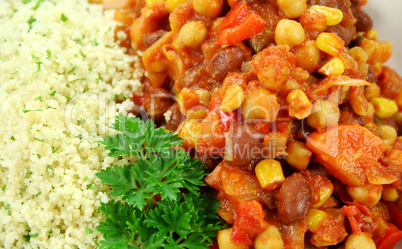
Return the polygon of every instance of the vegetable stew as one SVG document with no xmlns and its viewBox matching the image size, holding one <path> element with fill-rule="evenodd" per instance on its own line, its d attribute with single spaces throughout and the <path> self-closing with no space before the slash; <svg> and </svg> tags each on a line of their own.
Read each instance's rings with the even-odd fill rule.
<svg viewBox="0 0 402 249">
<path fill-rule="evenodd" d="M 123 32 L 129 37 L 122 44 L 129 52 L 141 55 L 144 70 L 143 95 L 133 95 L 132 100 L 147 113 L 146 117 L 155 121 L 157 125 L 175 132 L 185 141 L 181 147 L 205 163 L 209 172 L 204 180 L 213 190 L 220 204 L 217 214 L 229 227 L 218 232 L 217 246 L 224 249 L 241 248 L 383 248 L 393 248 L 402 236 L 402 86 L 402 76 L 384 64 L 391 56 L 392 44 L 379 40 L 371 19 L 363 10 L 365 0 L 165 0 L 130 0 L 110 1 L 104 0 L 104 8 L 116 8 L 115 20 L 122 23 L 116 34 Z"/>
</svg>

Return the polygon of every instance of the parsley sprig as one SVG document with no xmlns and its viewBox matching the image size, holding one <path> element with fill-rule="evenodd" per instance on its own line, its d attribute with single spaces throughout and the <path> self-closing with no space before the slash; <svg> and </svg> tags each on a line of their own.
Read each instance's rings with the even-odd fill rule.
<svg viewBox="0 0 402 249">
<path fill-rule="evenodd" d="M 106 149 L 110 151 L 109 156 L 113 157 L 127 155 L 137 156 L 137 161 L 133 164 L 121 166 L 116 165 L 103 170 L 96 174 L 104 183 L 111 185 L 111 200 L 107 203 L 101 203 L 100 211 L 107 217 L 106 222 L 101 222 L 97 228 L 103 235 L 100 248 L 134 248 L 153 249 L 160 248 L 175 249 L 179 248 L 196 249 L 208 249 L 211 238 L 216 236 L 216 231 L 222 228 L 216 212 L 220 204 L 214 199 L 200 192 L 200 187 L 204 185 L 205 167 L 200 161 L 190 158 L 190 154 L 181 149 L 173 149 L 183 142 L 181 138 L 162 128 L 156 128 L 151 120 L 144 122 L 134 117 L 130 118 L 120 114 L 111 127 L 120 133 L 103 139 L 102 143 L 106 145 Z"/>
</svg>

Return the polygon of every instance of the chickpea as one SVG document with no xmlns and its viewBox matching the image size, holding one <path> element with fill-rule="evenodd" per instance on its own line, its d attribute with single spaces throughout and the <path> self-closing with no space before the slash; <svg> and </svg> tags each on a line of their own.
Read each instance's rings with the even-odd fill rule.
<svg viewBox="0 0 402 249">
<path fill-rule="evenodd" d="M 366 184 L 366 185 L 354 187 L 348 187 L 347 189 L 350 196 L 355 200 L 361 203 L 371 206 L 377 204 L 380 199 L 381 199 L 383 187 L 380 185 Z"/>
<path fill-rule="evenodd" d="M 307 5 L 305 0 L 277 0 L 277 3 L 280 10 L 282 11 L 286 18 L 288 18 L 293 19 L 298 17 L 307 9 Z"/>
<path fill-rule="evenodd" d="M 296 61 L 296 65 L 304 69 L 310 73 L 312 73 L 318 70 L 320 66 L 320 62 L 322 57 L 321 53 L 314 40 L 308 40 L 301 45 L 299 46 L 295 49 Z"/>
<path fill-rule="evenodd" d="M 278 24 L 275 31 L 275 41 L 277 45 L 287 45 L 291 48 L 298 45 L 302 44 L 306 37 L 303 27 L 297 22 L 292 20 L 282 19 Z"/>
<path fill-rule="evenodd" d="M 340 116 L 340 111 L 339 107 L 335 104 L 329 101 L 325 100 L 317 100 L 313 105 L 312 109 L 311 114 L 307 119 L 307 123 L 318 130 L 321 130 L 327 127 L 332 126 L 338 123 Z"/>
<path fill-rule="evenodd" d="M 210 17 L 215 17 L 219 15 L 222 10 L 223 4 L 223 0 L 193 0 L 192 3 L 192 5 L 195 11 L 202 15 Z"/>
<path fill-rule="evenodd" d="M 266 230 L 258 235 L 255 241 L 254 246 L 255 249 L 282 249 L 284 245 L 279 229 L 275 226 L 274 225 L 270 225 Z"/>
<path fill-rule="evenodd" d="M 371 235 L 365 232 L 361 232 L 360 234 L 352 234 L 347 237 L 345 244 L 345 249 L 363 249 L 361 248 L 368 249 L 376 249 L 376 246 L 372 238 L 371 239 Z"/>
<path fill-rule="evenodd" d="M 231 239 L 231 235 L 233 228 L 230 228 L 226 229 L 218 231 L 217 239 L 218 245 L 220 249 L 247 249 L 250 247 L 246 244 L 242 244 L 234 242 Z"/>
<path fill-rule="evenodd" d="M 379 86 L 374 82 L 369 86 L 367 86 L 364 90 L 364 94 L 367 100 L 369 101 L 373 98 L 375 97 L 379 97 L 380 96 L 380 92 L 381 90 Z"/>
<path fill-rule="evenodd" d="M 205 39 L 207 34 L 207 29 L 203 22 L 201 21 L 193 21 L 186 23 L 180 30 L 178 38 L 179 42 L 183 45 L 190 48 L 196 48 L 200 46 Z"/>
<path fill-rule="evenodd" d="M 396 130 L 392 126 L 386 125 L 381 125 L 377 127 L 377 130 L 380 138 L 385 142 L 387 149 L 387 151 L 390 151 L 392 148 L 397 138 L 397 134 Z"/>
</svg>

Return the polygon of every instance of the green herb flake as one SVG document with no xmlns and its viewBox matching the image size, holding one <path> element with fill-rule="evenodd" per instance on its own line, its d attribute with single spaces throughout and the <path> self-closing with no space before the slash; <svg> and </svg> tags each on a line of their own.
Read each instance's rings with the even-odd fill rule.
<svg viewBox="0 0 402 249">
<path fill-rule="evenodd" d="M 55 96 L 56 92 L 57 91 L 52 91 L 54 92 L 50 93 L 51 96 Z"/>
<path fill-rule="evenodd" d="M 33 16 L 32 16 L 27 20 L 29 21 L 27 21 L 29 25 L 29 29 L 32 29 L 32 24 L 38 19 L 33 18 Z"/>
<path fill-rule="evenodd" d="M 3 192 L 4 191 L 6 190 L 6 184 L 1 188 Z"/>
<path fill-rule="evenodd" d="M 38 0 L 35 5 L 35 7 L 34 5 L 31 9 L 35 11 L 40 7 L 40 6 L 42 2 L 43 4 L 44 0 Z"/>
<path fill-rule="evenodd" d="M 79 66 L 75 65 L 73 67 L 68 73 L 73 73 L 75 76 L 75 70 L 79 68 Z"/>
<path fill-rule="evenodd" d="M 93 234 L 94 232 L 94 230 L 90 228 L 86 229 L 85 233 L 88 234 Z"/>
<path fill-rule="evenodd" d="M 40 159 L 42 156 L 38 153 L 36 153 L 37 157 Z"/>
<path fill-rule="evenodd" d="M 51 55 L 51 51 L 47 50 L 46 51 L 47 55 L 47 59 L 49 59 Z"/>
<path fill-rule="evenodd" d="M 57 108 L 47 105 L 48 108 L 51 109 L 57 109 Z"/>
<path fill-rule="evenodd" d="M 53 234 L 53 230 L 51 228 L 49 231 L 49 234 Z"/>
<path fill-rule="evenodd" d="M 42 109 L 28 110 L 24 108 L 22 111 L 24 112 L 22 113 L 27 113 L 33 111 L 44 111 Z"/>
<path fill-rule="evenodd" d="M 22 3 L 25 4 L 30 3 L 32 1 L 30 0 L 22 0 Z"/>
<path fill-rule="evenodd" d="M 99 44 L 97 40 L 98 39 L 93 39 L 92 42 L 93 47 L 94 46 L 98 46 Z"/>
<path fill-rule="evenodd" d="M 10 139 L 14 141 L 15 139 L 14 135 L 13 137 L 12 135 Z"/>
<path fill-rule="evenodd" d="M 94 182 L 92 183 L 87 185 L 87 188 L 93 190 L 96 188 L 96 184 Z"/>
<path fill-rule="evenodd" d="M 44 142 L 44 139 L 41 139 L 34 137 L 34 139 L 40 142 Z"/>
<path fill-rule="evenodd" d="M 52 167 L 49 165 L 47 165 L 47 169 L 46 169 L 48 174 L 53 175 L 54 175 L 54 171 Z"/>
<path fill-rule="evenodd" d="M 83 139 L 83 135 L 81 134 L 80 133 L 77 137 L 77 138 L 82 139 Z"/>
<path fill-rule="evenodd" d="M 43 63 L 39 61 L 37 62 L 36 63 L 38 67 L 37 71 L 38 73 L 41 69 L 41 66 Z"/>
<path fill-rule="evenodd" d="M 62 13 L 60 19 L 62 19 L 60 20 L 64 22 L 68 21 L 68 18 L 63 14 L 65 13 Z"/>
<path fill-rule="evenodd" d="M 31 174 L 32 176 L 33 172 L 30 171 L 26 173 L 26 178 L 29 178 Z"/>
<path fill-rule="evenodd" d="M 71 100 L 71 97 L 64 95 L 63 95 L 66 99 L 67 101 Z"/>
<path fill-rule="evenodd" d="M 72 82 L 73 83 L 79 81 L 84 81 L 87 79 L 83 77 L 81 78 L 76 79 L 70 82 Z"/>
<path fill-rule="evenodd" d="M 87 181 L 89 179 L 86 175 L 84 178 L 84 181 Z"/>
<path fill-rule="evenodd" d="M 97 78 L 96 80 L 96 84 L 98 84 L 100 82 L 100 78 Z"/>
<path fill-rule="evenodd" d="M 4 207 L 8 212 L 9 215 L 11 215 L 11 209 L 12 209 L 10 204 L 8 204 L 5 206 Z"/>
<path fill-rule="evenodd" d="M 43 193 L 41 191 L 37 193 L 36 196 L 37 197 L 41 194 Z"/>
<path fill-rule="evenodd" d="M 77 38 L 72 41 L 75 41 L 77 44 L 82 45 L 82 40 L 78 38 Z"/>
<path fill-rule="evenodd" d="M 33 100 L 38 101 L 43 101 L 42 98 L 42 96 L 38 96 Z"/>
</svg>

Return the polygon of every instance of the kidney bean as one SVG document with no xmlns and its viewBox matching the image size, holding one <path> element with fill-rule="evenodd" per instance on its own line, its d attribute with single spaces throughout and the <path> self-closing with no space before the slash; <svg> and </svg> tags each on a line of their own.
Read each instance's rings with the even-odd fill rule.
<svg viewBox="0 0 402 249">
<path fill-rule="evenodd" d="M 165 90 L 162 88 L 154 87 L 152 87 L 148 89 L 148 93 L 146 98 L 144 102 L 144 107 L 147 112 L 148 116 L 155 121 L 160 121 L 163 119 L 163 115 L 169 108 L 172 104 L 173 100 L 169 97 L 169 93 Z"/>
<path fill-rule="evenodd" d="M 231 46 L 224 49 L 217 53 L 207 65 L 207 71 L 211 73 L 212 78 L 220 82 L 222 82 L 226 76 L 230 72 L 235 71 L 240 69 L 241 65 L 246 58 L 246 56 L 242 49 L 236 46 Z"/>
<path fill-rule="evenodd" d="M 355 25 L 358 32 L 361 31 L 369 31 L 373 26 L 373 22 L 369 15 L 368 15 L 363 11 L 359 8 L 352 8 L 354 17 L 358 20 L 357 21 Z"/>
<path fill-rule="evenodd" d="M 311 204 L 311 190 L 309 185 L 306 179 L 301 173 L 295 173 L 286 179 L 282 184 L 277 194 L 277 207 L 278 213 L 280 218 L 283 223 L 288 223 L 294 221 L 300 220 L 306 216 L 310 208 Z"/>
<path fill-rule="evenodd" d="M 176 131 L 180 124 L 184 121 L 185 117 L 180 111 L 180 106 L 178 103 L 174 103 L 169 109 L 171 112 L 170 120 L 166 122 L 166 128 L 169 130 Z"/>
</svg>

